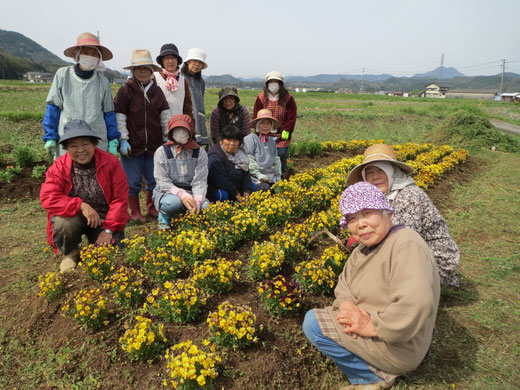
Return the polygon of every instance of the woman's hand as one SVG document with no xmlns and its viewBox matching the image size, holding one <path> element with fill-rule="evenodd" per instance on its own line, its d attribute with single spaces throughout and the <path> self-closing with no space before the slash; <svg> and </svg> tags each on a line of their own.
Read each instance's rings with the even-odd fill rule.
<svg viewBox="0 0 520 390">
<path fill-rule="evenodd" d="M 98 213 L 88 204 L 84 202 L 82 202 L 80 206 L 80 210 L 87 220 L 87 225 L 92 228 L 96 228 L 102 224 L 101 220 Z"/>
<path fill-rule="evenodd" d="M 108 233 L 104 231 L 102 231 L 98 236 L 96 242 L 96 244 L 110 244 L 112 240 L 113 236 L 113 235 Z"/>
<path fill-rule="evenodd" d="M 181 198 L 181 200 L 188 211 L 190 213 L 196 213 L 197 211 L 197 205 L 195 200 L 194 197 L 187 193 Z"/>
<path fill-rule="evenodd" d="M 377 333 L 373 323 L 372 323 L 370 315 L 363 309 L 357 306 L 352 302 L 348 301 L 342 303 L 340 306 L 340 310 L 337 316 L 337 321 L 344 326 L 344 332 L 350 334 L 355 338 L 359 336 L 368 337 L 376 337 Z"/>
</svg>

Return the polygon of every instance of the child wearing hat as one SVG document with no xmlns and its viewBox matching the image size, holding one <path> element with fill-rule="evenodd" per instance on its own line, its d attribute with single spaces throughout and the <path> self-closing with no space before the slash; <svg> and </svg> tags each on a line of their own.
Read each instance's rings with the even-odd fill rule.
<svg viewBox="0 0 520 390">
<path fill-rule="evenodd" d="M 205 150 L 194 141 L 195 135 L 191 118 L 187 115 L 175 115 L 170 120 L 168 126 L 168 137 L 169 141 L 157 150 L 154 156 L 154 175 L 156 182 L 156 186 L 153 192 L 153 199 L 158 212 L 159 229 L 169 229 L 171 218 L 182 212 L 197 213 L 210 205 L 206 199 L 208 170 L 208 157 Z"/>
<path fill-rule="evenodd" d="M 46 111 L 42 122 L 44 133 L 45 148 L 55 159 L 65 153 L 58 141 L 63 132 L 64 125 L 71 120 L 78 119 L 85 120 L 100 139 L 98 147 L 117 156 L 118 140 L 120 136 L 117 127 L 111 90 L 109 82 L 102 72 L 105 68 L 103 62 L 112 59 L 113 55 L 109 49 L 101 45 L 98 38 L 94 35 L 89 33 L 83 33 L 77 37 L 77 44 L 64 50 L 64 55 L 74 59 L 76 64 L 58 69 L 55 76 L 46 100 Z"/>
<path fill-rule="evenodd" d="M 147 221 L 141 213 L 138 194 L 141 191 L 143 176 L 146 182 L 146 206 L 148 214 L 157 219 L 158 213 L 153 204 L 152 192 L 155 187 L 153 157 L 156 150 L 162 145 L 167 133 L 168 121 L 171 116 L 168 104 L 164 95 L 152 77 L 153 72 L 161 69 L 153 63 L 149 50 L 133 50 L 131 64 L 123 69 L 131 70 L 131 76 L 119 90 L 115 98 L 115 106 L 118 129 L 121 134 L 120 149 L 122 165 L 127 176 L 129 188 L 129 204 L 131 211 L 131 219 L 143 223 Z"/>
<path fill-rule="evenodd" d="M 202 70 L 207 68 L 206 57 L 206 52 L 199 48 L 193 48 L 189 50 L 180 73 L 184 76 L 188 83 L 191 96 L 196 129 L 195 140 L 201 145 L 209 145 L 209 140 L 207 132 L 204 102 L 205 82 L 202 76 Z"/>
</svg>

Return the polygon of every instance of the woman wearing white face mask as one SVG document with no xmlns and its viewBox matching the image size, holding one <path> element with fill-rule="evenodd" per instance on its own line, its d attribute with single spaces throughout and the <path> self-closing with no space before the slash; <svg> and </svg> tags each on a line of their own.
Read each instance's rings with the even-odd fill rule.
<svg viewBox="0 0 520 390">
<path fill-rule="evenodd" d="M 187 115 L 175 115 L 170 120 L 168 126 L 168 136 L 169 142 L 158 148 L 154 156 L 154 175 L 156 182 L 156 186 L 153 192 L 153 199 L 158 213 L 159 229 L 169 229 L 171 219 L 176 215 L 183 212 L 197 213 L 210 205 L 206 199 L 208 168 L 208 158 L 205 150 L 194 141 L 195 134 L 191 118 Z"/>
<path fill-rule="evenodd" d="M 280 128 L 271 135 L 276 138 L 278 156 L 280 157 L 282 166 L 282 174 L 287 170 L 287 155 L 290 143 L 295 126 L 297 111 L 297 107 L 294 98 L 287 90 L 284 85 L 284 79 L 281 73 L 277 71 L 272 71 L 266 75 L 264 88 L 257 98 L 254 106 L 253 117 L 256 118 L 259 110 L 264 109 L 269 109 L 272 113 L 274 118 L 278 120 L 280 124 Z"/>
<path fill-rule="evenodd" d="M 116 155 L 119 137 L 114 109 L 112 94 L 109 81 L 101 72 L 106 69 L 103 62 L 112 58 L 112 54 L 109 49 L 101 45 L 97 37 L 89 33 L 82 33 L 77 40 L 77 44 L 64 50 L 64 55 L 75 59 L 76 64 L 58 69 L 46 100 L 47 106 L 43 121 L 45 148 L 56 158 L 66 152 L 56 143 L 62 134 L 65 123 L 75 119 L 81 119 L 87 122 L 96 135 L 101 139 L 97 147 Z"/>
</svg>

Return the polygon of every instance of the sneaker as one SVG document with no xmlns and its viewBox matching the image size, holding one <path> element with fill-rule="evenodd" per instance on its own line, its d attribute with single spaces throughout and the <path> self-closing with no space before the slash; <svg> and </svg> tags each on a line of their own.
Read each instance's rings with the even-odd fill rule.
<svg viewBox="0 0 520 390">
<path fill-rule="evenodd" d="M 392 383 L 394 382 L 390 383 L 383 381 L 379 381 L 381 382 L 366 384 L 361 384 L 355 385 L 351 384 L 346 386 L 341 387 L 337 390 L 383 390 L 388 389 L 394 384 Z"/>
<path fill-rule="evenodd" d="M 79 251 L 76 247 L 68 254 L 64 257 L 60 265 L 60 272 L 66 272 L 75 269 L 77 265 L 77 263 L 79 259 Z"/>
<path fill-rule="evenodd" d="M 158 229 L 161 230 L 168 230 L 171 228 L 170 225 L 170 218 L 165 215 L 164 213 L 160 212 L 159 211 L 158 218 Z"/>
</svg>

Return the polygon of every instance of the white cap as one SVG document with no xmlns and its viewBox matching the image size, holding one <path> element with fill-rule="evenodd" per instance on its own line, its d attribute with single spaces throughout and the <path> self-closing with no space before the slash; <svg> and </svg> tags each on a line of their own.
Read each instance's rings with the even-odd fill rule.
<svg viewBox="0 0 520 390">
<path fill-rule="evenodd" d="M 204 65 L 203 64 L 203 69 L 207 68 L 206 58 L 207 54 L 206 53 L 203 49 L 197 48 L 193 48 L 189 50 L 184 62 L 188 62 L 190 60 L 196 60 L 201 61 Z"/>
<path fill-rule="evenodd" d="M 266 74 L 265 82 L 267 82 L 270 80 L 278 80 L 282 82 L 283 84 L 284 80 L 282 73 L 278 71 L 272 71 Z"/>
</svg>

